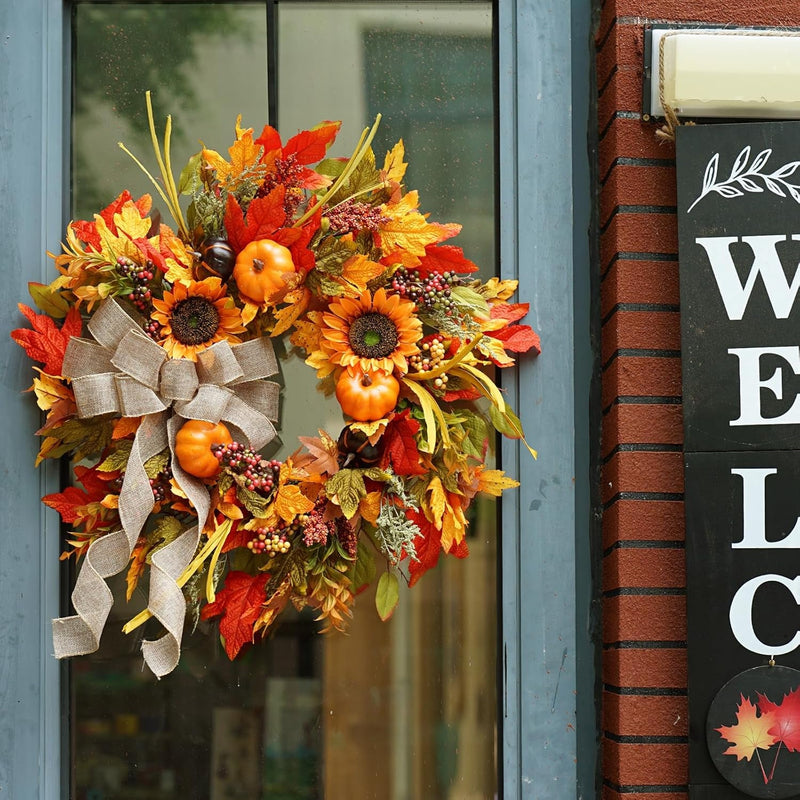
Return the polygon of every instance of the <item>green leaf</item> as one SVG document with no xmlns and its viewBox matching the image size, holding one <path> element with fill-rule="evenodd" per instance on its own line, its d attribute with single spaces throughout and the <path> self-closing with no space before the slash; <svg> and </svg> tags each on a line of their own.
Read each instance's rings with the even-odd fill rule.
<svg viewBox="0 0 800 800">
<path fill-rule="evenodd" d="M 378 613 L 382 621 L 387 621 L 392 615 L 399 601 L 399 582 L 395 573 L 388 571 L 381 575 L 377 585 L 375 602 Z"/>
<path fill-rule="evenodd" d="M 111 441 L 112 431 L 112 426 L 110 418 L 104 417 L 93 417 L 86 419 L 72 419 L 57 427 L 37 432 L 37 435 L 58 439 L 62 444 L 59 449 L 61 455 L 67 452 L 74 451 L 77 460 L 88 457 L 95 456 L 104 451 Z"/>
<path fill-rule="evenodd" d="M 344 293 L 344 287 L 333 279 L 323 273 L 319 273 L 313 269 L 308 275 L 305 282 L 305 287 L 320 297 L 325 296 L 338 296 Z"/>
<path fill-rule="evenodd" d="M 390 480 L 392 476 L 387 472 L 376 467 L 370 467 L 362 471 L 363 476 L 372 480 L 383 482 Z"/>
<path fill-rule="evenodd" d="M 255 517 L 263 517 L 269 504 L 269 500 L 261 495 L 242 486 L 238 486 L 237 491 L 237 497 L 244 507 Z"/>
<path fill-rule="evenodd" d="M 166 469 L 170 461 L 170 453 L 167 447 L 164 450 L 147 460 L 144 465 L 145 471 L 149 479 L 154 479 Z"/>
<path fill-rule="evenodd" d="M 537 453 L 525 440 L 523 428 L 521 422 L 509 406 L 506 403 L 504 412 L 500 412 L 494 405 L 489 405 L 489 412 L 492 423 L 497 431 L 509 438 L 522 440 L 528 450 L 534 458 L 537 458 Z"/>
<path fill-rule="evenodd" d="M 176 540 L 183 530 L 181 523 L 176 517 L 164 515 L 157 517 L 154 525 L 147 537 L 154 546 L 148 553 L 146 560 L 148 564 L 151 563 L 152 556 L 172 542 Z"/>
<path fill-rule="evenodd" d="M 52 290 L 49 286 L 31 281 L 28 285 L 29 292 L 36 306 L 43 312 L 56 319 L 60 319 L 65 318 L 69 310 L 70 305 L 66 299 L 59 293 Z"/>
<path fill-rule="evenodd" d="M 330 275 L 337 276 L 342 274 L 343 264 L 357 252 L 355 245 L 351 242 L 344 241 L 334 236 L 326 236 L 319 244 L 315 251 L 315 270 Z"/>
<path fill-rule="evenodd" d="M 120 440 L 112 453 L 110 453 L 102 463 L 98 465 L 97 470 L 101 472 L 105 472 L 124 471 L 127 465 L 133 442 L 132 440 Z M 155 475 L 151 476 L 147 477 L 155 477 Z"/>
<path fill-rule="evenodd" d="M 345 183 L 341 185 L 334 195 L 328 199 L 326 206 L 332 207 L 355 195 L 359 195 L 374 187 L 380 188 L 382 185 L 379 174 L 375 167 L 375 158 L 371 147 L 361 161 L 347 179 Z"/>
<path fill-rule="evenodd" d="M 488 439 L 488 428 L 484 419 L 479 415 L 463 409 L 464 418 L 462 426 L 467 436 L 462 443 L 462 449 L 468 454 L 482 459 L 484 446 Z M 494 410 L 494 405 L 489 407 Z"/>
<path fill-rule="evenodd" d="M 316 172 L 330 178 L 338 178 L 343 172 L 347 163 L 347 160 L 332 158 L 326 158 L 318 163 L 315 169 Z"/>
<path fill-rule="evenodd" d="M 202 161 L 202 150 L 191 157 L 181 172 L 178 184 L 178 190 L 180 194 L 189 195 L 202 188 L 202 182 L 200 176 L 200 169 Z"/>
<path fill-rule="evenodd" d="M 325 485 L 325 491 L 328 497 L 337 496 L 338 502 L 346 518 L 351 519 L 357 511 L 360 500 L 367 495 L 363 474 L 360 470 L 344 469 L 339 471 L 329 478 Z"/>
<path fill-rule="evenodd" d="M 356 558 L 349 570 L 348 576 L 355 591 L 357 591 L 362 587 L 370 584 L 374 579 L 376 572 L 376 568 L 373 548 L 362 539 L 359 539 Z"/>
<path fill-rule="evenodd" d="M 217 483 L 217 486 L 220 497 L 222 497 L 234 483 L 233 477 L 228 473 L 223 471 L 219 476 Z"/>
<path fill-rule="evenodd" d="M 489 307 L 487 302 L 477 291 L 465 286 L 454 286 L 451 291 L 451 297 L 459 308 L 467 312 L 472 316 L 477 315 L 489 315 Z"/>
</svg>

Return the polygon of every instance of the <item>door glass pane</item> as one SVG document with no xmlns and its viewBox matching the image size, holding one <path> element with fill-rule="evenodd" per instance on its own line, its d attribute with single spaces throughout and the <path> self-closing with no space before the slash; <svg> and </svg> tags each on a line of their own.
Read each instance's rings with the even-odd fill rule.
<svg viewBox="0 0 800 800">
<path fill-rule="evenodd" d="M 75 800 L 179 799 L 357 800 L 489 800 L 497 795 L 496 744 L 496 514 L 493 502 L 477 501 L 471 506 L 470 558 L 445 560 L 404 595 L 390 623 L 380 623 L 370 594 L 360 595 L 349 636 L 320 637 L 312 615 L 297 614 L 276 628 L 273 637 L 230 663 L 213 628 L 185 635 L 179 668 L 159 682 L 142 665 L 139 636 L 121 634 L 121 626 L 145 605 L 142 589 L 126 604 L 123 573 L 99 653 L 71 661 L 72 791 Z M 494 158 L 490 3 L 283 3 L 278 9 L 278 115 L 283 140 L 323 119 L 343 119 L 336 155 L 348 155 L 363 128 L 380 112 L 384 116 L 374 148 L 378 158 L 402 137 L 410 165 L 405 184 L 420 191 L 421 209 L 440 222 L 463 222 L 465 231 L 456 241 L 487 277 L 494 273 Z M 117 141 L 151 163 L 143 92 L 151 89 L 159 128 L 167 112 L 173 116 L 173 163 L 178 169 L 198 147 L 197 137 L 222 152 L 230 143 L 237 114 L 248 128 L 267 123 L 267 35 L 264 3 L 77 3 L 74 20 L 73 218 L 89 219 L 126 187 L 135 196 L 154 190 Z M 282 402 L 280 458 L 296 449 L 297 435 L 313 435 L 317 426 L 335 434 L 341 426 L 341 410 L 318 392 L 314 371 L 289 354 L 281 363 L 283 382 L 292 387 L 292 402 Z"/>
<path fill-rule="evenodd" d="M 460 562 L 445 558 L 412 589 L 405 591 L 390 623 L 381 623 L 371 609 L 372 598 L 359 599 L 349 636 L 326 639 L 322 669 L 322 782 L 326 799 L 349 797 L 401 800 L 488 800 L 496 796 L 496 513 L 494 503 L 478 500 L 472 507 L 470 557 Z M 465 231 L 453 242 L 481 267 L 483 277 L 494 275 L 494 135 L 490 3 L 405 3 L 291 2 L 279 5 L 278 121 L 286 137 L 323 119 L 344 120 L 334 155 L 345 156 L 360 132 L 381 112 L 381 126 L 373 144 L 378 163 L 397 140 L 403 138 L 408 163 L 405 186 L 419 190 L 420 208 L 438 222 L 462 222 Z M 301 360 L 289 360 L 282 368 L 293 386 L 307 381 L 309 404 L 322 404 L 312 376 Z M 295 415 L 290 407 L 284 411 L 283 424 L 285 433 L 307 429 L 308 411 Z"/>
</svg>

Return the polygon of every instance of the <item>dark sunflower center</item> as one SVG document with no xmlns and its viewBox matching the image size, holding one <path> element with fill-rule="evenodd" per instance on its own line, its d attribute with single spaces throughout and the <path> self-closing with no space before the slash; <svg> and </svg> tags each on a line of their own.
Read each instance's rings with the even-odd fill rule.
<svg viewBox="0 0 800 800">
<path fill-rule="evenodd" d="M 397 328 L 390 318 L 380 312 L 368 312 L 357 318 L 351 323 L 349 331 L 349 340 L 352 351 L 360 357 L 369 358 L 383 358 L 392 353 L 396 347 L 398 342 Z"/>
<path fill-rule="evenodd" d="M 197 296 L 192 296 L 176 305 L 172 312 L 171 319 L 172 335 L 181 343 L 187 345 L 197 345 L 205 343 L 212 339 L 217 332 L 220 320 L 218 311 L 212 302 L 203 297 Z"/>
</svg>

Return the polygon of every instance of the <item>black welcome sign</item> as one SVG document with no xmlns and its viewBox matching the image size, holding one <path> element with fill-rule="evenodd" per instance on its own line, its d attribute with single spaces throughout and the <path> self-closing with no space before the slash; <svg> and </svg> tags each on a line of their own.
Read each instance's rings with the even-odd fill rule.
<svg viewBox="0 0 800 800">
<path fill-rule="evenodd" d="M 681 126 L 677 137 L 679 254 L 680 260 L 687 567 L 691 800 L 732 800 L 749 797 L 800 798 L 800 739 L 793 738 L 793 725 L 800 734 L 800 692 L 792 670 L 777 672 L 769 679 L 769 696 L 754 685 L 731 705 L 738 674 L 774 662 L 785 667 L 800 667 L 800 123 L 770 123 Z M 786 722 L 796 699 L 798 707 L 797 721 Z"/>
</svg>

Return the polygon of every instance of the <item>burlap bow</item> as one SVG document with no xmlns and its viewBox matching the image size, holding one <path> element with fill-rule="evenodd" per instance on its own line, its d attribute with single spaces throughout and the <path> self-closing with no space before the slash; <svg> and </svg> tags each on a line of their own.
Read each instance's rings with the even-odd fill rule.
<svg viewBox="0 0 800 800">
<path fill-rule="evenodd" d="M 56 658 L 95 652 L 114 599 L 104 579 L 120 573 L 129 563 L 132 551 L 155 502 L 144 464 L 168 446 L 173 453 L 176 434 L 186 418 L 226 423 L 236 439 L 246 441 L 258 451 L 277 435 L 271 420 L 277 419 L 280 386 L 264 379 L 279 371 L 270 339 L 263 337 L 233 346 L 222 340 L 199 354 L 197 363 L 186 359 L 171 359 L 112 298 L 105 300 L 91 318 L 87 326 L 93 339 L 71 338 L 65 355 L 62 374 L 71 379 L 79 416 L 85 418 L 110 413 L 125 417 L 143 416 L 132 446 L 119 498 L 120 529 L 100 537 L 90 545 L 71 597 L 77 615 L 53 620 L 53 635 Z M 171 462 L 174 478 L 196 510 L 199 522 L 152 556 L 148 608 L 167 630 L 162 638 L 142 643 L 144 658 L 151 670 L 159 677 L 172 671 L 178 663 L 185 612 L 185 599 L 176 581 L 196 552 L 202 528 L 210 509 L 210 495 L 204 482 L 184 472 L 175 457 Z"/>
</svg>

